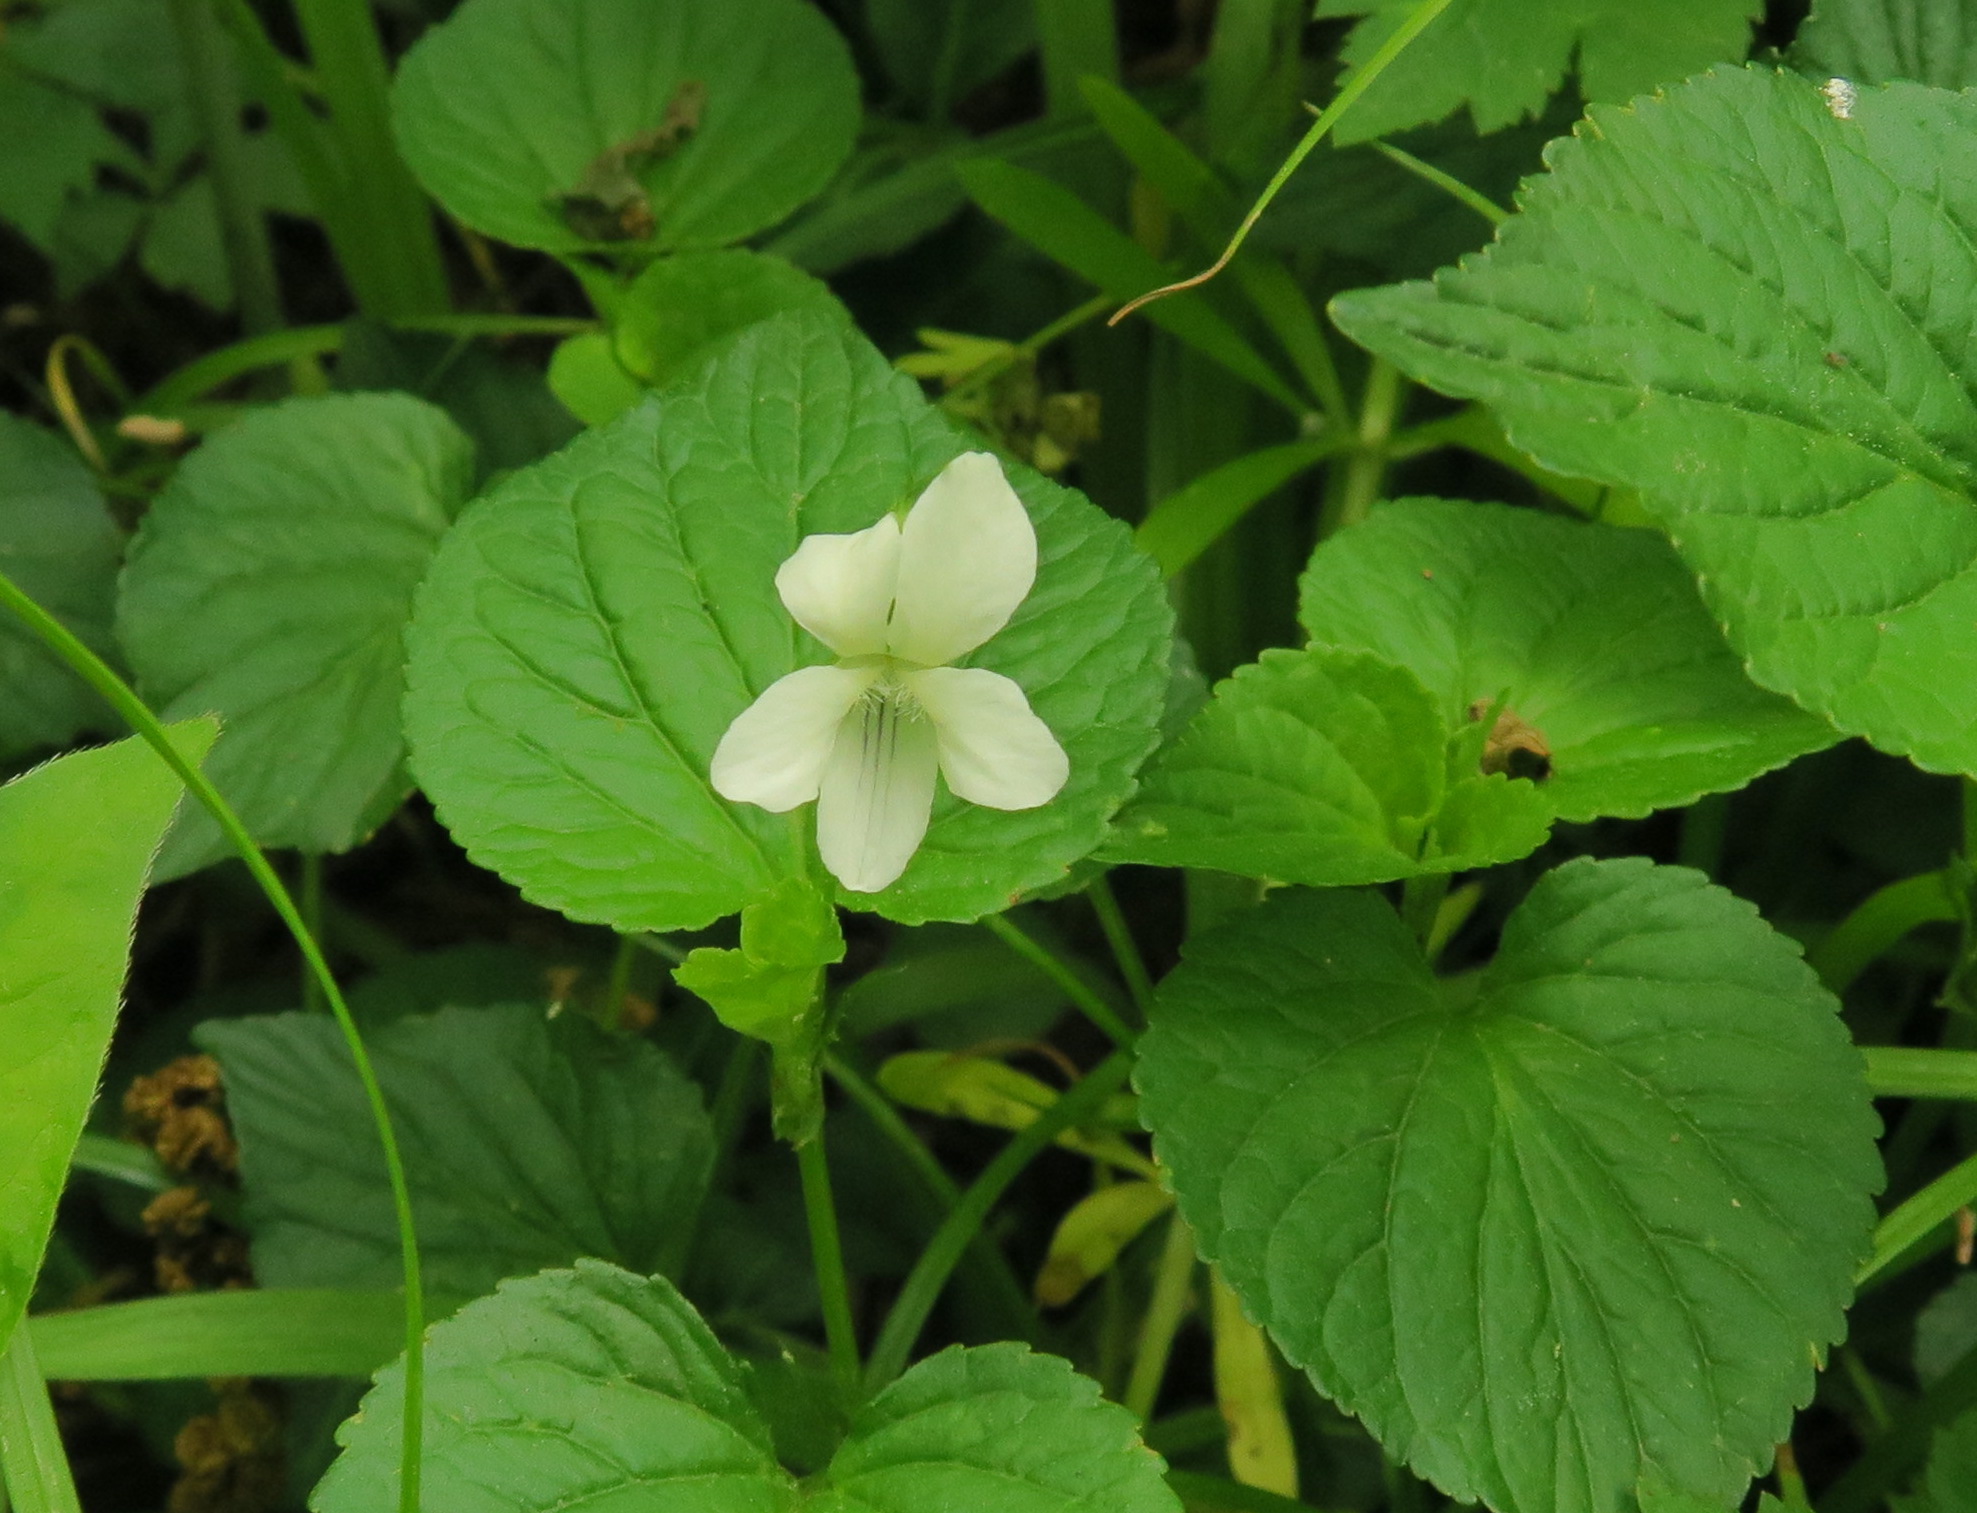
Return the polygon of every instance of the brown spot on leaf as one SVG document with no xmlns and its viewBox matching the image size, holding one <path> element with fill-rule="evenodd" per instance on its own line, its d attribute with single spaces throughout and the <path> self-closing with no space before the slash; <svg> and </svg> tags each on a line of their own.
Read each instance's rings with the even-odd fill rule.
<svg viewBox="0 0 1977 1513">
<path fill-rule="evenodd" d="M 1542 731 L 1507 708 L 1500 711 L 1485 741 L 1480 766 L 1483 774 L 1499 774 L 1541 782 L 1550 776 L 1552 752 Z M 1479 721 L 1487 716 L 1491 706 L 1489 700 L 1477 700 L 1467 710 L 1470 721 Z"/>
</svg>

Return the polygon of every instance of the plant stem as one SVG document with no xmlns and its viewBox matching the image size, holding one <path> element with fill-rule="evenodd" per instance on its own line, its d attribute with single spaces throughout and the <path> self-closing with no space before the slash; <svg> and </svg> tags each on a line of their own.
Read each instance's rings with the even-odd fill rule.
<svg viewBox="0 0 1977 1513">
<path fill-rule="evenodd" d="M 1906 935 L 1923 924 L 1954 921 L 1958 915 L 1945 872 L 1930 872 L 1899 880 L 1881 888 L 1857 905 L 1844 919 L 1806 952 L 1806 959 L 1833 994 L 1842 995 L 1865 968 L 1885 954 Z"/>
<path fill-rule="evenodd" d="M 299 904 L 304 924 L 310 936 L 319 941 L 323 938 L 323 863 L 320 853 L 305 852 L 300 855 L 299 879 L 301 892 Z M 300 962 L 302 1007 L 305 1012 L 322 1012 L 325 1006 L 320 987 L 305 955 Z"/>
<path fill-rule="evenodd" d="M 1105 874 L 1100 873 L 1085 889 L 1142 1021 L 1150 1018 L 1154 997 L 1154 987 L 1148 970 Z"/>
<path fill-rule="evenodd" d="M 838 1221 L 833 1198 L 822 1130 L 796 1149 L 811 1240 L 813 1264 L 823 1310 L 832 1376 L 847 1399 L 859 1387 L 860 1363 Z"/>
<path fill-rule="evenodd" d="M 1017 1134 L 973 1182 L 922 1252 L 885 1321 L 866 1368 L 866 1390 L 876 1392 L 899 1376 L 953 1269 L 1007 1188 L 1035 1157 L 1065 1131 L 1091 1115 L 1124 1084 L 1133 1064 L 1130 1053 L 1121 1049 L 1095 1068 L 1025 1129 Z"/>
<path fill-rule="evenodd" d="M 1958 1210 L 1977 1201 L 1977 1155 L 1970 1156 L 1914 1194 L 1883 1218 L 1874 1232 L 1872 1254 L 1856 1274 L 1856 1288 L 1860 1288 L 1939 1226 L 1951 1220 Z"/>
<path fill-rule="evenodd" d="M 1334 516 L 1322 534 L 1328 535 L 1364 520 L 1381 491 L 1388 462 L 1388 447 L 1404 387 L 1400 372 L 1384 359 L 1375 358 L 1370 363 L 1362 403 L 1358 429 L 1359 447 L 1348 456 L 1343 487 Z"/>
<path fill-rule="evenodd" d="M 80 1513 L 80 1505 L 44 1379 L 33 1351 L 30 1331 L 23 1320 L 15 1329 L 4 1355 L 0 1355 L 0 1470 L 4 1470 L 5 1487 L 18 1513 Z"/>
<path fill-rule="evenodd" d="M 400 1493 L 402 1513 L 418 1513 L 423 1429 L 423 1341 L 425 1317 L 421 1270 L 407 1179 L 392 1120 L 372 1064 L 340 988 L 288 890 L 237 814 L 204 774 L 177 750 L 159 719 L 115 672 L 63 625 L 26 594 L 5 574 L 0 572 L 0 604 L 107 701 L 156 752 L 219 826 L 300 948 L 336 1020 L 359 1077 L 383 1153 L 398 1232 L 403 1276 L 406 1343 Z"/>
<path fill-rule="evenodd" d="M 1426 952 L 1435 934 L 1435 928 L 1441 905 L 1448 892 L 1450 880 L 1446 872 L 1407 878 L 1403 884 L 1401 914 L 1404 921 Z"/>
<path fill-rule="evenodd" d="M 1965 1100 L 1977 1100 L 1977 1050 L 1871 1046 L 1861 1048 L 1867 1063 L 1867 1080 L 1873 1096 Z"/>
<path fill-rule="evenodd" d="M 1927 1456 L 1935 1430 L 1977 1405 L 1977 1348 L 1972 1349 L 1905 1408 L 1888 1432 L 1872 1442 L 1846 1473 L 1822 1492 L 1821 1513 L 1868 1513 L 1885 1505 L 1887 1494 L 1902 1483 Z"/>
<path fill-rule="evenodd" d="M 864 1075 L 838 1056 L 825 1057 L 825 1070 L 909 1166 L 946 1217 L 961 1200 L 962 1191 L 890 1102 Z M 1019 1284 L 1005 1257 L 979 1232 L 972 1239 L 963 1263 L 976 1273 L 979 1286 L 994 1297 L 1005 1318 L 1006 1331 L 1041 1345 L 1042 1330 L 1027 1293 Z"/>
<path fill-rule="evenodd" d="M 1133 1043 L 1136 1035 L 1116 1010 L 1101 997 L 1069 966 L 1002 915 L 991 915 L 980 921 L 1013 952 L 1030 963 L 1052 980 L 1091 1021 L 1119 1046 L 1126 1047 Z"/>
<path fill-rule="evenodd" d="M 629 994 L 633 966 L 639 947 L 636 935 L 620 935 L 607 985 L 603 1016 L 603 1021 L 607 1028 L 619 1030 L 624 1028 L 626 1000 Z"/>
<path fill-rule="evenodd" d="M 1165 1244 L 1156 1270 L 1154 1286 L 1145 1314 L 1133 1368 L 1122 1402 L 1143 1423 L 1150 1421 L 1166 1372 L 1174 1340 L 1187 1311 L 1197 1258 L 1192 1232 L 1177 1210 L 1170 1219 Z"/>
<path fill-rule="evenodd" d="M 242 103 L 218 18 L 208 0 L 168 0 L 186 78 L 188 102 L 206 151 L 223 255 L 238 302 L 243 326 L 251 335 L 277 331 L 283 323 L 278 284 L 264 208 L 254 193 L 240 129 Z"/>
</svg>

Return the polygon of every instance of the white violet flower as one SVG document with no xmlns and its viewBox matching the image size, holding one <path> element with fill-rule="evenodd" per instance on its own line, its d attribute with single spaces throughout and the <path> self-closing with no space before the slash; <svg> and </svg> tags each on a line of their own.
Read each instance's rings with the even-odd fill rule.
<svg viewBox="0 0 1977 1513">
<path fill-rule="evenodd" d="M 824 864 L 851 892 L 879 892 L 902 874 L 928 828 L 937 770 L 957 797 L 987 807 L 1014 811 L 1040 806 L 1058 794 L 1069 774 L 1067 755 L 1013 680 L 988 670 L 949 666 L 1000 632 L 1032 588 L 1038 559 L 1034 528 L 994 456 L 974 451 L 955 458 L 921 493 L 902 523 L 891 513 L 863 532 L 809 535 L 776 574 L 776 589 L 794 619 L 839 656 L 836 664 L 805 667 L 777 680 L 731 723 L 712 758 L 711 783 L 726 798 L 781 813 L 816 798 L 818 846 Z"/>
</svg>

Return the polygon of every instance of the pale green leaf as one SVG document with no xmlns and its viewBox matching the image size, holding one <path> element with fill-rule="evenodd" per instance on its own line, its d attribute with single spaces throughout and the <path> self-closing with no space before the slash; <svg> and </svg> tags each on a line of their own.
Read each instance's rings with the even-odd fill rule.
<svg viewBox="0 0 1977 1513">
<path fill-rule="evenodd" d="M 135 737 L 114 745 L 64 756 L 0 787 L 0 1018 L 0 1243 L 0 1347 L 14 1330 L 34 1284 L 75 1146 L 94 1093 L 119 1009 L 135 915 L 150 864 L 180 795 L 180 781 L 147 745 Z M 204 721 L 177 726 L 170 734 L 180 753 L 196 762 L 212 741 L 214 726 Z"/>
<path fill-rule="evenodd" d="M 1977 99 L 1905 84 L 1861 90 L 1843 119 L 1813 85 L 1792 74 L 1725 69 L 1627 109 L 1597 109 L 1572 142 L 1559 145 L 1492 247 L 1434 281 L 1342 295 L 1333 312 L 1348 333 L 1434 386 L 1493 404 L 1514 443 L 1555 471 L 1638 488 L 1673 540 L 1754 677 L 1839 726 L 1933 770 L 1977 771 L 1977 349 L 1969 316 L 1977 281 L 1977 159 L 1962 148 L 1977 132 Z"/>
<path fill-rule="evenodd" d="M 1542 794 L 1559 818 L 1583 822 L 1604 814 L 1634 817 L 1744 785 L 1763 772 L 1838 739 L 1830 727 L 1751 683 L 1707 614 L 1679 557 L 1659 536 L 1493 505 L 1416 499 L 1390 503 L 1318 548 L 1301 582 L 1301 620 L 1314 643 L 1367 651 L 1412 671 L 1433 695 L 1445 723 L 1464 722 L 1502 701 L 1499 723 L 1526 743 Z"/>
<path fill-rule="evenodd" d="M 502 1279 L 590 1255 L 655 1270 L 680 1226 L 691 1223 L 709 1177 L 714 1142 L 698 1089 L 660 1051 L 644 1042 L 611 1036 L 572 1013 L 549 1020 L 542 1009 L 517 1005 L 402 1018 L 371 1034 L 368 1047 L 398 1125 L 429 1290 L 450 1303 L 485 1293 Z M 376 1130 L 343 1041 L 328 1016 L 299 1014 L 207 1021 L 195 1038 L 221 1060 L 240 1156 L 257 1279 L 272 1287 L 395 1287 L 400 1281 L 398 1238 Z"/>
<path fill-rule="evenodd" d="M 1477 977 L 1438 983 L 1396 914 L 1372 893 L 1284 893 L 1195 944 L 1162 989 L 1136 1079 L 1157 1152 L 1202 1247 L 1288 1356 L 1403 1461 L 1459 1499 L 1557 1513 L 1621 1513 L 1644 1480 L 1729 1506 L 1764 1465 L 1812 1390 L 1817 1358 L 1841 1334 L 1855 1267 L 1867 1251 L 1880 1172 L 1864 1066 L 1796 946 L 1698 873 L 1629 860 L 1572 862 L 1544 876 L 1505 926 L 1498 958 Z"/>
<path fill-rule="evenodd" d="M 15 416 L 0 413 L 0 569 L 100 655 L 112 652 L 111 619 L 122 539 L 88 471 L 66 441 Z M 0 756 L 63 744 L 88 728 L 109 728 L 112 717 L 104 703 L 9 615 L 0 626 Z"/>
<path fill-rule="evenodd" d="M 1156 1456 L 1140 1445 L 1133 1419 L 1061 1360 L 1008 1344 L 946 1351 L 914 1367 L 857 1411 L 846 1438 L 819 1473 L 800 1481 L 776 1459 L 770 1428 L 749 1393 L 749 1378 L 672 1286 L 590 1261 L 507 1285 L 434 1328 L 426 1358 L 425 1494 L 433 1506 L 465 1513 L 551 1513 L 579 1502 L 603 1503 L 633 1513 L 909 1513 L 939 1507 L 978 1513 L 1179 1513 Z M 396 1506 L 402 1367 L 393 1364 L 339 1436 L 345 1450 L 310 1500 L 315 1513 L 380 1513 Z"/>
<path fill-rule="evenodd" d="M 720 799 L 707 784 L 708 763 L 726 727 L 774 679 L 829 654 L 797 629 L 774 592 L 774 573 L 806 534 L 860 530 L 911 499 L 968 441 L 838 316 L 814 309 L 755 326 L 687 380 L 495 489 L 450 534 L 421 593 L 411 637 L 406 721 L 419 780 L 468 852 L 545 906 L 628 930 L 697 928 L 808 872 L 811 810 L 778 815 Z M 845 896 L 897 919 L 974 918 L 1054 880 L 1095 847 L 1153 742 L 1165 689 L 1171 617 L 1155 571 L 1121 526 L 1075 494 L 1012 465 L 1008 472 L 1038 531 L 1037 584 L 1010 624 L 967 660 L 1015 679 L 1070 756 L 1070 780 L 1056 799 L 1038 809 L 1004 814 L 940 796 L 926 840 L 901 879 L 882 893 Z"/>
<path fill-rule="evenodd" d="M 217 712 L 225 726 L 207 770 L 259 841 L 322 853 L 356 845 L 408 791 L 399 721 L 404 632 L 413 590 L 466 491 L 472 464 L 471 446 L 442 412 L 404 394 L 299 398 L 260 410 L 210 439 L 184 462 L 152 507 L 129 553 L 116 626 L 146 697 L 170 718 Z M 182 815 L 159 861 L 159 876 L 187 873 L 228 853 L 216 826 L 203 813 Z"/>
<path fill-rule="evenodd" d="M 772 226 L 824 187 L 851 149 L 859 117 L 858 83 L 847 47 L 818 8 L 793 0 L 469 0 L 415 44 L 400 66 L 391 103 L 399 141 L 411 171 L 446 208 L 476 230 L 518 245 L 557 251 L 627 244 L 661 251 L 724 246 Z M 650 235 L 603 236 L 591 219 L 614 221 L 628 195 L 649 219 Z M 690 117 L 667 145 L 641 151 L 640 139 L 669 127 L 669 107 Z M 582 195 L 599 202 L 589 217 L 561 197 Z M 640 228 L 637 216 L 616 225 L 620 234 Z"/>
<path fill-rule="evenodd" d="M 1584 0 L 1577 4 L 1530 4 L 1528 0 L 1456 0 L 1377 78 L 1335 130 L 1340 142 L 1357 142 L 1441 119 L 1466 104 L 1479 132 L 1492 131 L 1538 114 L 1574 70 L 1586 99 L 1617 102 L 1681 79 L 1715 62 L 1743 60 L 1750 46 L 1752 22 L 1763 14 L 1762 0 Z M 1319 0 L 1318 17 L 1366 16 L 1348 38 L 1342 55 L 1349 69 L 1362 66 L 1419 6 L 1419 0 Z"/>
<path fill-rule="evenodd" d="M 1271 650 L 1216 688 L 1213 699 L 1150 768 L 1138 797 L 1122 813 L 1104 853 L 1110 860 L 1206 868 L 1286 882 L 1336 887 L 1448 872 L 1517 859 L 1538 847 L 1549 832 L 1550 806 L 1530 781 L 1471 772 L 1451 778 L 1449 744 L 1457 729 L 1411 671 L 1360 652 L 1319 647 L 1303 651 Z"/>
<path fill-rule="evenodd" d="M 569 337 L 558 345 L 547 368 L 547 383 L 559 402 L 577 419 L 590 426 L 601 424 L 630 408 L 645 396 L 645 385 L 625 370 L 614 352 L 610 334 L 594 330 Z"/>
<path fill-rule="evenodd" d="M 778 257 L 737 249 L 686 254 L 657 261 L 632 282 L 613 312 L 613 338 L 618 359 L 628 371 L 655 387 L 669 385 L 712 358 L 727 341 L 752 324 L 786 312 L 809 309 L 831 313 L 848 322 L 849 316 L 823 283 Z"/>
<path fill-rule="evenodd" d="M 1791 49 L 1794 63 L 1816 78 L 1839 76 L 1859 86 L 1905 79 L 1953 90 L 1977 85 L 1977 0 L 1818 0 Z"/>
</svg>

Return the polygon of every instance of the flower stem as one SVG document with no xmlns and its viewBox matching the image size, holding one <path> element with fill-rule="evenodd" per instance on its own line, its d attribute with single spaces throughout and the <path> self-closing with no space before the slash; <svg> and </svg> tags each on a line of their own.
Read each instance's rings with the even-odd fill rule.
<svg viewBox="0 0 1977 1513">
<path fill-rule="evenodd" d="M 1153 983 L 1144 961 L 1105 874 L 1101 874 L 1085 889 L 1142 1021 L 1150 1018 L 1154 995 Z"/>
<path fill-rule="evenodd" d="M 882 1328 L 867 1365 L 866 1387 L 875 1392 L 899 1376 L 952 1271 L 1007 1188 L 1035 1157 L 1063 1132 L 1091 1115 L 1124 1084 L 1133 1064 L 1131 1053 L 1121 1050 L 1109 1057 L 1010 1141 L 963 1195 L 916 1262 Z"/>
<path fill-rule="evenodd" d="M 796 1148 L 811 1242 L 813 1264 L 823 1310 L 832 1377 L 847 1398 L 856 1392 L 859 1383 L 860 1363 L 838 1221 L 832 1191 L 822 1131 Z"/>
<path fill-rule="evenodd" d="M 992 915 L 981 922 L 1013 952 L 1029 962 L 1058 986 L 1082 1012 L 1118 1046 L 1129 1047 L 1135 1039 L 1135 1033 L 1114 1008 L 1108 1003 L 1071 967 L 1002 915 Z"/>
<path fill-rule="evenodd" d="M 1187 1310 L 1197 1258 L 1192 1232 L 1177 1209 L 1170 1220 L 1165 1245 L 1156 1270 L 1154 1288 L 1145 1315 L 1133 1369 L 1123 1400 L 1125 1405 L 1143 1424 L 1151 1418 L 1165 1376 L 1174 1341 Z"/>
</svg>

